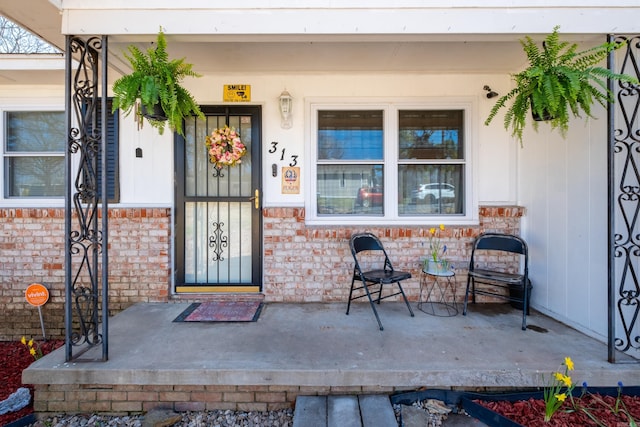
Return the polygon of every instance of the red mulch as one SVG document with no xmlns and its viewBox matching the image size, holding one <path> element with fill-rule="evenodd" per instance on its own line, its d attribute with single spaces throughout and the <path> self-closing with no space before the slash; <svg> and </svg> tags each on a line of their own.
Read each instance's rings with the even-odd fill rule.
<svg viewBox="0 0 640 427">
<path fill-rule="evenodd" d="M 551 418 L 548 423 L 544 423 L 545 405 L 543 399 L 531 399 L 524 401 L 518 401 L 514 402 L 500 401 L 491 402 L 487 401 L 477 401 L 475 402 L 526 427 L 556 427 L 597 426 L 583 411 L 574 411 L 568 399 L 563 405 Z M 611 408 L 615 407 L 616 397 L 608 396 L 602 396 L 596 393 L 592 394 L 587 393 L 582 397 L 573 399 L 580 407 L 588 408 L 595 417 L 608 427 L 624 427 L 629 426 L 629 420 L 622 410 L 616 414 Z M 628 411 L 636 422 L 640 421 L 640 397 L 622 395 L 622 400 Z"/>
<path fill-rule="evenodd" d="M 5 400 L 20 387 L 25 387 L 29 388 L 33 397 L 33 386 L 22 384 L 22 371 L 34 362 L 34 357 L 29 353 L 29 349 L 19 341 L 14 342 L 0 342 L 0 401 Z M 28 406 L 18 411 L 0 415 L 0 427 L 33 413 L 33 401 Z M 40 348 L 44 355 L 63 345 L 63 341 L 59 340 L 49 340 L 45 342 L 35 342 Z"/>
</svg>

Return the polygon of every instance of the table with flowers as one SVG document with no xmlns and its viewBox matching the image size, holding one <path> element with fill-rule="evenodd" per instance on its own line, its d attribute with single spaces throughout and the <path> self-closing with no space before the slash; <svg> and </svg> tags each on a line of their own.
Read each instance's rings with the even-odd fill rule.
<svg viewBox="0 0 640 427">
<path fill-rule="evenodd" d="M 445 226 L 440 224 L 439 228 L 432 227 L 429 231 L 429 246 L 430 252 L 429 257 L 424 260 L 422 267 L 420 283 L 420 295 L 417 309 L 431 315 L 446 317 L 454 316 L 458 314 L 456 299 L 455 273 L 448 261 L 444 257 L 448 247 L 440 242 L 441 233 L 445 232 Z"/>
</svg>

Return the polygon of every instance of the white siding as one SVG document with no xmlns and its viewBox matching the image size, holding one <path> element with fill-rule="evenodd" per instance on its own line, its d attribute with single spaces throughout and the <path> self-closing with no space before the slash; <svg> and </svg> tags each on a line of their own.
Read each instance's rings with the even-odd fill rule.
<svg viewBox="0 0 640 427">
<path fill-rule="evenodd" d="M 592 335 L 605 339 L 607 332 L 607 201 L 606 119 L 596 120 L 575 120 L 565 140 L 561 139 L 557 132 L 550 132 L 546 124 L 541 124 L 538 134 L 527 129 L 523 147 L 519 154 L 519 203 L 526 207 L 523 229 L 531 251 L 530 273 L 534 288 L 532 299 L 533 306 L 567 323 Z M 598 113 L 604 114 L 604 110 L 597 108 Z"/>
</svg>

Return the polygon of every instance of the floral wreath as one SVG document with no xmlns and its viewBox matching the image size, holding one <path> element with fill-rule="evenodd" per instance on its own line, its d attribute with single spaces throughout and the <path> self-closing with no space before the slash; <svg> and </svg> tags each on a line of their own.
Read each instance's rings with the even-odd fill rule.
<svg viewBox="0 0 640 427">
<path fill-rule="evenodd" d="M 235 128 L 224 125 L 224 127 L 215 129 L 211 134 L 206 137 L 206 145 L 210 162 L 214 164 L 216 168 L 220 169 L 225 166 L 234 166 L 241 163 L 241 159 L 247 152 L 246 147 L 242 142 Z"/>
</svg>

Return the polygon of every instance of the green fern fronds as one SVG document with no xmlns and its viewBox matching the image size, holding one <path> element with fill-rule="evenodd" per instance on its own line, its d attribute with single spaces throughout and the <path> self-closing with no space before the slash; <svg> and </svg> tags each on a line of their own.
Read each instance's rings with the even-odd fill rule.
<svg viewBox="0 0 640 427">
<path fill-rule="evenodd" d="M 146 53 L 131 44 L 124 56 L 131 64 L 133 72 L 120 78 L 114 82 L 113 89 L 114 96 L 113 111 L 120 108 L 125 115 L 129 115 L 138 102 L 151 112 L 158 103 L 164 111 L 170 128 L 182 135 L 183 131 L 182 125 L 184 118 L 193 115 L 203 118 L 204 116 L 192 95 L 179 84 L 186 77 L 201 77 L 192 68 L 192 64 L 185 63 L 185 58 L 170 60 L 166 50 L 167 46 L 166 39 L 162 30 L 158 34 L 155 47 L 149 48 Z M 148 119 L 149 123 L 158 130 L 161 135 L 164 131 L 165 121 Z"/>
<path fill-rule="evenodd" d="M 596 101 L 603 106 L 614 101 L 613 94 L 607 89 L 607 79 L 616 80 L 633 84 L 639 84 L 636 78 L 623 74 L 618 74 L 599 66 L 611 51 L 623 47 L 625 43 L 607 43 L 582 51 L 577 51 L 579 45 L 561 41 L 558 31 L 560 26 L 556 26 L 551 34 L 547 35 L 540 48 L 529 35 L 520 42 L 530 64 L 528 68 L 512 76 L 515 82 L 515 88 L 497 100 L 484 123 L 488 126 L 502 108 L 507 108 L 504 118 L 504 128 L 512 130 L 512 134 L 522 145 L 522 136 L 530 111 L 541 117 L 547 116 L 551 117 L 549 121 L 552 129 L 558 129 L 564 138 L 566 134 L 571 116 L 580 118 L 582 113 L 592 118 L 591 105 Z M 533 121 L 533 127 L 537 130 L 538 121 Z"/>
</svg>

